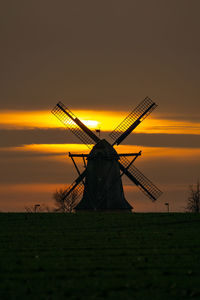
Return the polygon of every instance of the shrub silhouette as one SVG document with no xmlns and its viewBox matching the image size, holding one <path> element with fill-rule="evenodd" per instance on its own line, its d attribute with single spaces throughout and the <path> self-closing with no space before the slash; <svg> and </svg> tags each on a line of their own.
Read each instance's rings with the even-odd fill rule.
<svg viewBox="0 0 200 300">
<path fill-rule="evenodd" d="M 53 195 L 54 202 L 56 206 L 56 207 L 55 211 L 60 212 L 66 212 L 71 213 L 73 210 L 75 206 L 77 197 L 77 191 L 73 191 L 66 197 L 65 198 L 66 190 L 61 188 L 61 189 L 56 190 L 56 191 Z"/>
<path fill-rule="evenodd" d="M 187 204 L 186 209 L 191 212 L 198 213 L 200 212 L 200 188 L 199 181 L 198 179 L 196 186 L 191 185 L 189 188 L 189 196 L 187 200 Z"/>
</svg>

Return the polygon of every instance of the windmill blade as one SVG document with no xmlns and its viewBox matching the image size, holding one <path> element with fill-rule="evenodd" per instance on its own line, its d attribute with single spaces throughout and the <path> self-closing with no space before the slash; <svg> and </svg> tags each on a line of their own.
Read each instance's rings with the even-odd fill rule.
<svg viewBox="0 0 200 300">
<path fill-rule="evenodd" d="M 89 147 L 87 148 L 92 148 L 92 145 L 96 144 L 96 143 L 101 140 L 86 126 L 61 102 L 60 102 L 53 108 L 52 112 L 69 130 L 74 134 L 84 143 Z"/>
<path fill-rule="evenodd" d="M 66 189 L 65 194 L 63 198 L 64 201 L 71 193 L 71 192 L 76 191 L 77 193 L 77 197 L 75 198 L 79 199 L 82 194 L 84 189 L 83 179 L 85 178 L 86 174 L 86 170 L 84 170 L 76 180 Z M 76 202 L 77 203 L 79 201 L 76 201 Z"/>
<path fill-rule="evenodd" d="M 121 171 L 125 173 L 129 179 L 137 185 L 146 195 L 147 196 L 153 201 L 157 200 L 162 194 L 162 191 L 159 189 L 145 176 L 133 165 L 131 165 L 128 169 L 126 168 L 130 165 L 130 161 L 125 157 L 121 157 L 119 163 Z"/>
<path fill-rule="evenodd" d="M 81 182 L 78 184 L 77 185 L 73 183 L 68 187 L 66 191 L 66 195 L 64 196 L 63 200 L 67 199 L 67 195 L 68 196 L 73 192 L 75 192 L 75 197 L 73 205 L 74 208 L 80 201 L 81 196 L 82 197 L 84 189 L 84 186 L 82 182 Z"/>
<path fill-rule="evenodd" d="M 127 117 L 116 127 L 114 131 L 109 134 L 109 135 L 114 141 L 113 145 L 117 144 L 118 145 L 138 126 L 157 106 L 150 98 L 146 97 Z"/>
</svg>

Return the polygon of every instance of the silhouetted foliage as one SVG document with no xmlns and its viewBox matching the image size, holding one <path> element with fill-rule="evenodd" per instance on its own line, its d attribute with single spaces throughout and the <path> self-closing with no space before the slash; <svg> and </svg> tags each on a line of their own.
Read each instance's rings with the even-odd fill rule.
<svg viewBox="0 0 200 300">
<path fill-rule="evenodd" d="M 68 212 L 68 213 L 72 212 L 75 206 L 76 201 L 77 197 L 77 191 L 72 191 L 66 198 L 65 196 L 66 190 L 61 188 L 62 189 L 56 190 L 56 191 L 53 195 L 54 200 L 56 207 L 57 208 L 53 211 L 62 212 Z"/>
<path fill-rule="evenodd" d="M 190 189 L 189 192 L 189 196 L 187 201 L 187 205 L 186 209 L 191 212 L 198 213 L 200 212 L 200 187 L 199 182 L 198 180 L 196 186 L 191 185 L 189 188 Z"/>
</svg>

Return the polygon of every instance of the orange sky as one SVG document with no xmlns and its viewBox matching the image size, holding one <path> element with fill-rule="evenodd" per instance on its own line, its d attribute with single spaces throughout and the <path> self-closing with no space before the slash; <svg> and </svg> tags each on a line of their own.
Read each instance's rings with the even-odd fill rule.
<svg viewBox="0 0 200 300">
<path fill-rule="evenodd" d="M 30 1 L 4 1 L 0 11 L 2 24 L 1 28 L 0 79 L 1 90 L 0 101 L 0 210 L 23 210 L 26 203 L 51 202 L 52 192 L 55 188 L 72 182 L 76 175 L 72 162 L 66 156 L 67 152 L 88 152 L 87 148 L 69 132 L 64 127 L 51 113 L 52 109 L 60 100 L 91 129 L 101 129 L 101 139 L 107 136 L 147 95 L 159 105 L 136 129 L 118 148 L 119 152 L 133 152 L 142 150 L 142 156 L 136 160 L 136 166 L 164 192 L 161 198 L 154 204 L 128 182 L 124 181 L 127 200 L 134 203 L 137 211 L 162 211 L 166 209 L 164 202 L 170 202 L 171 209 L 183 211 L 187 194 L 188 185 L 196 183 L 200 168 L 200 86 L 199 82 L 200 74 L 200 41 L 199 37 L 200 20 L 199 16 L 200 1 L 124 1 L 120 0 L 110 1 L 59 1 Z"/>
<path fill-rule="evenodd" d="M 9 180 L 3 184 L 0 183 L 0 201 L 1 209 L 10 211 L 14 210 L 19 211 L 23 210 L 25 206 L 38 202 L 53 206 L 52 193 L 58 188 L 69 185 L 77 176 L 71 161 L 67 156 L 68 152 L 83 153 L 88 153 L 89 151 L 85 145 L 75 143 L 57 144 L 26 143 L 16 146 L 0 147 L 1 158 L 4 165 L 4 155 L 8 162 L 4 172 L 8 174 L 8 178 L 12 178 L 11 174 L 16 172 L 16 177 L 22 182 L 16 183 L 9 183 Z M 200 160 L 200 148 L 184 147 L 153 147 L 130 145 L 128 144 L 116 146 L 117 153 L 123 153 L 138 152 L 142 149 L 142 156 L 137 159 L 136 163 L 137 167 L 142 167 L 142 171 L 163 190 L 164 194 L 158 201 L 158 204 L 153 204 L 140 193 L 135 186 L 131 185 L 125 178 L 124 182 L 125 192 L 128 201 L 133 204 L 137 211 L 161 211 L 165 209 L 163 203 L 166 201 L 170 202 L 175 212 L 184 209 L 179 199 L 186 196 L 188 186 L 185 182 L 191 183 L 192 178 L 189 174 L 198 174 L 198 163 Z M 0 111 L 0 129 L 6 131 L 13 130 L 17 132 L 25 130 L 29 131 L 39 129 L 55 129 L 64 128 L 63 124 L 53 116 L 50 111 L 8 111 Z M 187 135 L 189 137 L 200 134 L 200 122 L 191 122 L 183 120 L 156 118 L 150 116 L 139 125 L 134 132 L 150 134 Z M 127 116 L 128 112 L 110 111 L 75 110 L 74 112 L 92 131 L 99 128 L 103 131 L 111 131 Z M 173 199 L 172 195 L 177 195 L 177 202 L 173 203 Z M 64 175 L 59 175 L 60 183 L 57 182 L 59 171 Z M 185 166 L 185 171 L 180 171 L 183 165 Z M 40 172 L 44 172 L 44 176 L 39 176 Z M 53 136 L 57 132 L 51 132 L 53 141 Z M 82 163 L 78 161 L 79 166 L 82 168 Z M 6 196 L 7 202 L 2 201 Z M 13 169 L 13 162 L 17 166 Z M 71 133 L 67 132 L 66 138 Z M 36 167 L 36 171 L 32 172 Z M 55 182 L 51 181 L 55 178 Z"/>
<path fill-rule="evenodd" d="M 0 201 L 0 211 L 25 211 L 25 207 L 29 207 L 35 204 L 46 205 L 52 208 L 54 207 L 53 200 L 52 196 L 56 189 L 62 188 L 66 188 L 67 184 L 34 183 L 30 184 L 14 184 L 0 185 L 0 194 L 7 201 Z M 166 211 L 165 207 L 163 203 L 166 201 L 166 197 L 157 201 L 153 203 L 140 192 L 137 187 L 133 185 L 129 182 L 128 184 L 124 184 L 124 189 L 127 200 L 134 206 L 136 212 L 144 212 L 153 211 L 155 212 Z M 188 187 L 183 184 L 172 184 L 170 185 L 162 186 L 162 190 L 169 197 L 175 194 L 182 193 L 187 194 Z M 182 211 L 183 207 L 180 206 L 180 202 L 176 203 L 171 200 L 175 200 L 173 199 L 169 200 L 172 211 Z"/>
<path fill-rule="evenodd" d="M 57 188 L 64 187 L 71 183 L 77 176 L 71 161 L 67 156 L 68 151 L 79 153 L 88 152 L 87 146 L 80 144 L 30 144 L 16 147 L 6 147 L 0 148 L 1 156 L 12 154 L 10 162 L 11 162 L 10 174 L 17 172 L 16 175 L 19 179 L 21 171 L 23 173 L 24 166 L 27 173 L 26 177 L 31 177 L 33 182 L 25 183 L 10 183 L 0 184 L 0 193 L 2 201 L 6 197 L 7 201 L 0 202 L 2 211 L 23 211 L 25 206 L 33 204 L 37 202 L 51 206 L 53 205 L 52 198 L 52 194 Z M 128 152 L 134 152 L 142 150 L 142 156 L 137 159 L 136 163 L 137 167 L 141 167 L 143 172 L 159 186 L 164 193 L 162 197 L 154 204 L 148 199 L 133 185 L 125 179 L 124 185 L 125 189 L 125 193 L 128 201 L 134 205 L 136 211 L 165 211 L 165 207 L 163 203 L 170 202 L 171 209 L 174 211 L 184 211 L 184 200 L 187 196 L 188 185 L 195 182 L 196 177 L 190 175 L 193 167 L 193 175 L 198 173 L 198 163 L 200 160 L 200 148 L 149 147 L 126 145 L 121 145 L 116 147 L 119 153 Z M 43 178 L 44 182 L 40 182 L 42 177 L 38 176 L 44 166 L 45 161 L 47 162 L 46 166 L 50 166 L 51 174 L 46 174 Z M 64 174 L 60 176 L 60 183 L 56 182 L 49 183 L 48 180 L 57 180 L 57 175 L 59 170 Z M 32 171 L 31 162 L 34 162 L 34 168 L 38 165 L 36 173 L 36 178 L 33 178 Z M 19 165 L 18 169 L 13 168 L 13 163 Z M 15 158 L 15 153 L 21 156 Z M 46 156 L 41 156 L 44 154 L 49 154 Z M 181 171 L 183 165 L 185 169 Z M 49 169 L 46 170 L 49 173 Z"/>
</svg>

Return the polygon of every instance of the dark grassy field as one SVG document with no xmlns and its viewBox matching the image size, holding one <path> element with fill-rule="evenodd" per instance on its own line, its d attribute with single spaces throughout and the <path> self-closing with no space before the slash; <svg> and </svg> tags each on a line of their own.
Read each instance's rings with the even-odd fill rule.
<svg viewBox="0 0 200 300">
<path fill-rule="evenodd" d="M 191 299 L 200 299 L 200 215 L 190 214 L 105 214 L 101 213 L 77 214 L 5 214 L 1 213 L 0 218 L 0 299 Z"/>
</svg>

